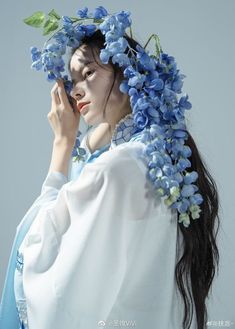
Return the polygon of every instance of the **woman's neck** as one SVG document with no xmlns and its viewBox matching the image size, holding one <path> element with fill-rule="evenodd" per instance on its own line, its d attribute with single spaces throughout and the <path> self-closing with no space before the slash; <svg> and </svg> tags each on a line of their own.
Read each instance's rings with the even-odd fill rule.
<svg viewBox="0 0 235 329">
<path fill-rule="evenodd" d="M 115 129 L 117 126 L 120 120 L 130 113 L 125 113 L 125 115 L 115 124 L 111 126 L 109 123 L 102 123 L 97 126 L 87 137 L 86 143 L 89 150 L 92 153 L 104 146 L 110 143 Z"/>
<path fill-rule="evenodd" d="M 111 136 L 109 124 L 105 123 L 102 123 L 97 127 L 89 134 L 88 134 L 86 142 L 87 146 L 91 153 L 95 152 L 98 149 L 109 143 L 110 143 L 111 139 L 112 136 Z"/>
</svg>

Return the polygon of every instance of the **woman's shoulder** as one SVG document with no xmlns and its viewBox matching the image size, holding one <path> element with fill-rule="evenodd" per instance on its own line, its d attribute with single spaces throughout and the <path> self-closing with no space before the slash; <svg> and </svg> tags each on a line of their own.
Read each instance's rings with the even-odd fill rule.
<svg viewBox="0 0 235 329">
<path fill-rule="evenodd" d="M 134 140 L 117 145 L 114 147 L 111 145 L 109 149 L 98 157 L 95 162 L 98 165 L 103 164 L 104 169 L 119 172 L 129 172 L 133 176 L 134 168 L 139 168 L 142 174 L 146 174 L 146 166 L 144 162 L 143 153 L 144 144 L 138 140 Z"/>
</svg>

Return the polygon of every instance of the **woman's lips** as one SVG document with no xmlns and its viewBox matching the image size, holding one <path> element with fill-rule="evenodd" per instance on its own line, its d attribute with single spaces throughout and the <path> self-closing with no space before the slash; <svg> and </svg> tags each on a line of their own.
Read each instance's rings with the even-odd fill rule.
<svg viewBox="0 0 235 329">
<path fill-rule="evenodd" d="M 83 112 L 85 107 L 91 103 L 86 103 L 79 108 L 78 109 L 81 114 Z"/>
</svg>

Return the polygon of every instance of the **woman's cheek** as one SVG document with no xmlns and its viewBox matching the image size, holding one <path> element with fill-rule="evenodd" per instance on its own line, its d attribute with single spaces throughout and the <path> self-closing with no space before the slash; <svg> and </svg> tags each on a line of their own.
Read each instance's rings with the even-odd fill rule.
<svg viewBox="0 0 235 329">
<path fill-rule="evenodd" d="M 111 83 L 110 79 L 107 79 L 107 77 L 94 73 L 90 78 L 88 82 L 88 86 L 94 90 L 94 91 L 98 91 L 98 92 L 102 91 L 102 93 L 107 92 L 111 87 Z"/>
</svg>

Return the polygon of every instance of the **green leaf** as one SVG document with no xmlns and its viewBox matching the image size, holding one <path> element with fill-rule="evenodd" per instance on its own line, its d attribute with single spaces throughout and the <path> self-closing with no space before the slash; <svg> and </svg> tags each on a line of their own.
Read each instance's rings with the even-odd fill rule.
<svg viewBox="0 0 235 329">
<path fill-rule="evenodd" d="M 69 17 L 72 21 L 73 22 L 81 21 L 84 19 L 80 19 L 76 17 Z"/>
<path fill-rule="evenodd" d="M 43 12 L 39 11 L 36 12 L 32 14 L 32 15 L 28 17 L 23 20 L 25 24 L 35 27 L 41 27 L 43 25 L 45 18 L 45 14 Z"/>
<path fill-rule="evenodd" d="M 51 33 L 51 32 L 56 30 L 59 26 L 59 25 L 57 21 L 54 20 L 56 19 L 51 18 L 47 20 L 44 25 L 43 35 L 47 35 Z"/>
<path fill-rule="evenodd" d="M 53 9 L 49 12 L 48 16 L 52 17 L 50 18 L 55 18 L 56 20 L 60 20 L 61 18 L 61 16 L 60 15 L 56 13 L 54 9 Z"/>
<path fill-rule="evenodd" d="M 94 17 L 93 22 L 96 23 L 101 23 L 105 20 L 101 19 L 95 19 Z"/>
<path fill-rule="evenodd" d="M 76 157 L 72 157 L 72 161 L 75 162 L 78 160 L 78 156 L 74 156 Z"/>
</svg>

